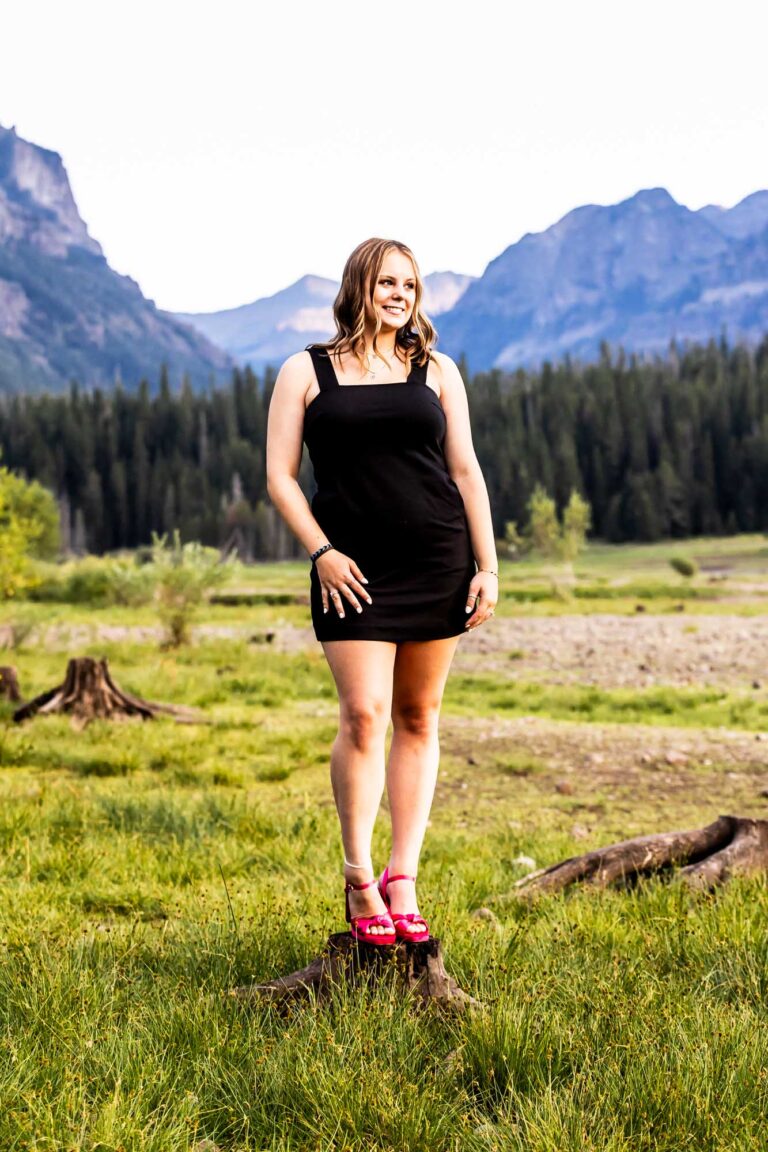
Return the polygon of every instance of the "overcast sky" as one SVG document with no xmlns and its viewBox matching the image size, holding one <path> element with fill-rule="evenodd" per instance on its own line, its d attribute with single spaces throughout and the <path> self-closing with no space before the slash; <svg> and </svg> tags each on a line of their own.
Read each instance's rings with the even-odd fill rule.
<svg viewBox="0 0 768 1152">
<path fill-rule="evenodd" d="M 81 214 L 114 268 L 133 277 L 163 309 L 215 311 L 273 293 L 308 272 L 338 278 L 347 253 L 371 234 L 400 238 L 413 248 L 424 272 L 445 269 L 479 274 L 491 259 L 527 231 L 540 231 L 581 203 L 613 203 L 645 187 L 662 185 L 692 209 L 713 202 L 729 206 L 768 183 L 768 86 L 765 65 L 768 6 L 744 0 L 648 0 L 642 5 L 619 0 L 404 0 L 386 4 L 361 0 L 208 0 L 136 0 L 119 5 L 97 0 L 11 0 L 3 7 L 0 124 L 63 156 Z"/>
</svg>

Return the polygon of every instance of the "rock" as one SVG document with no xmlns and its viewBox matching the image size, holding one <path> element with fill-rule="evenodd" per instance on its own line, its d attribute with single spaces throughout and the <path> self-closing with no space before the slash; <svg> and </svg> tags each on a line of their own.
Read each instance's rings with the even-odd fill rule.
<svg viewBox="0 0 768 1152">
<path fill-rule="evenodd" d="M 679 750 L 671 750 L 664 755 L 665 763 L 671 766 L 686 766 L 689 762 L 689 758 L 687 754 Z"/>
<path fill-rule="evenodd" d="M 527 855 L 520 854 L 510 862 L 514 865 L 526 868 L 530 870 L 535 870 L 537 866 L 535 859 Z"/>
<path fill-rule="evenodd" d="M 568 780 L 560 780 L 555 785 L 556 792 L 563 795 L 572 795 L 574 792 L 574 786 L 572 782 Z"/>
<path fill-rule="evenodd" d="M 574 824 L 571 829 L 571 835 L 574 839 L 581 840 L 588 838 L 590 835 L 590 830 L 585 825 L 579 824 Z"/>
</svg>

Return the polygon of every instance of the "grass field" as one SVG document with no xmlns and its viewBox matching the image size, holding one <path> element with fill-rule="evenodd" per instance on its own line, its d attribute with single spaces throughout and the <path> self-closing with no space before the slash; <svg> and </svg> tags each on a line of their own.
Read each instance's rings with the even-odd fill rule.
<svg viewBox="0 0 768 1152">
<path fill-rule="evenodd" d="M 694 644 L 699 616 L 722 616 L 722 646 L 740 646 L 768 612 L 768 543 L 755 537 L 625 549 L 591 548 L 579 564 L 575 598 L 553 597 L 549 572 L 531 562 L 504 566 L 498 640 L 490 631 L 465 645 L 445 697 L 442 769 L 421 870 L 420 895 L 451 972 L 486 1008 L 466 1018 L 414 1013 L 392 988 L 340 990 L 334 1002 L 279 1014 L 272 1006 L 243 1010 L 229 991 L 301 967 L 344 922 L 339 840 L 326 770 L 337 709 L 322 654 L 307 635 L 306 566 L 285 564 L 237 572 L 235 584 L 254 601 L 206 609 L 192 647 L 161 652 L 152 609 L 40 603 L 4 607 L 0 625 L 23 619 L 29 631 L 21 646 L 1 654 L 29 696 L 60 682 L 68 655 L 107 655 L 117 683 L 148 698 L 197 707 L 204 723 L 94 723 L 81 732 L 56 716 L 14 727 L 6 705 L 0 723 L 0 835 L 3 888 L 0 976 L 0 1150 L 316 1150 L 601 1152 L 758 1150 L 767 1147 L 768 1083 L 768 890 L 763 880 L 739 880 L 707 898 L 658 881 L 629 892 L 577 893 L 527 906 L 514 899 L 511 885 L 535 862 L 539 866 L 629 835 L 706 823 L 720 812 L 768 817 L 766 668 L 710 660 L 706 685 L 662 672 L 654 685 L 570 680 L 507 644 L 516 620 L 569 633 L 586 614 L 631 618 L 628 628 L 664 627 L 684 608 L 677 639 Z M 669 556 L 693 556 L 703 568 L 690 587 L 669 568 Z M 376 834 L 375 859 L 384 865 L 387 843 L 385 810 Z"/>
</svg>

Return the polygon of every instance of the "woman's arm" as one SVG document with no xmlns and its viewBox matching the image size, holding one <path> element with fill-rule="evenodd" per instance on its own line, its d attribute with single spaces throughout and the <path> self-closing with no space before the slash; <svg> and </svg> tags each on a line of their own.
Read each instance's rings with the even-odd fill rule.
<svg viewBox="0 0 768 1152">
<path fill-rule="evenodd" d="M 269 408 L 266 453 L 267 490 L 271 500 L 294 534 L 310 554 L 329 541 L 314 517 L 298 482 L 302 451 L 305 398 L 314 381 L 311 360 L 308 353 L 297 353 L 284 363 L 277 377 Z"/>
<path fill-rule="evenodd" d="M 467 622 L 469 627 L 482 622 L 491 614 L 498 598 L 498 565 L 490 506 L 486 485 L 473 447 L 466 390 L 460 374 L 454 362 L 445 354 L 432 352 L 438 368 L 437 379 L 440 389 L 440 399 L 446 416 L 447 426 L 445 453 L 449 471 L 460 492 L 465 507 L 473 552 L 479 569 L 470 585 L 468 603 L 478 597 L 477 603 Z"/>
<path fill-rule="evenodd" d="M 298 482 L 302 451 L 304 415 L 307 395 L 315 381 L 310 355 L 305 352 L 289 357 L 278 374 L 270 404 L 267 433 L 267 490 L 271 500 L 294 534 L 310 554 L 330 541 L 315 518 Z M 362 611 L 357 596 L 371 604 L 371 597 L 363 586 L 365 578 L 354 560 L 334 549 L 323 554 L 316 562 L 324 611 L 328 611 L 331 596 L 338 591 L 340 595 L 334 602 L 339 616 L 344 616 L 344 598 L 358 612 Z"/>
</svg>

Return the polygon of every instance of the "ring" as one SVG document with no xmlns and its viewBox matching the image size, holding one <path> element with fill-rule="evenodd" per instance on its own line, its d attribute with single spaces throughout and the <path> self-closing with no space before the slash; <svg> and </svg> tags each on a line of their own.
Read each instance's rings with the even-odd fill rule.
<svg viewBox="0 0 768 1152">
<path fill-rule="evenodd" d="M 330 594 L 333 597 L 337 597 L 341 594 L 336 590 L 332 590 Z"/>
</svg>

